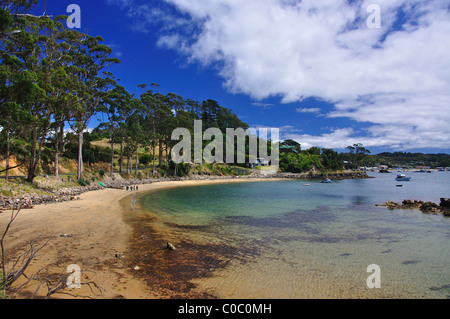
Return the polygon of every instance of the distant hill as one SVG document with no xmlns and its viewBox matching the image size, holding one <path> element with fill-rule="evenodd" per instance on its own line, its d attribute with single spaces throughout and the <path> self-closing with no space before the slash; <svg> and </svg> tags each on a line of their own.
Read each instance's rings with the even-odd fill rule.
<svg viewBox="0 0 450 319">
<path fill-rule="evenodd" d="M 369 155 L 361 162 L 362 166 L 373 166 L 376 164 L 387 165 L 391 167 L 401 166 L 406 167 L 429 166 L 432 168 L 441 167 L 450 167 L 450 154 L 431 154 L 417 153 L 401 152 L 397 152 L 391 153 L 385 152 L 379 154 L 373 155 Z"/>
</svg>

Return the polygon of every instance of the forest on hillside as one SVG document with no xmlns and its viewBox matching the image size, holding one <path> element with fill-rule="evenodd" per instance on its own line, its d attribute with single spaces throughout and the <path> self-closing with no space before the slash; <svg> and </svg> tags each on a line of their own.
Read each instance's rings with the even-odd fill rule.
<svg viewBox="0 0 450 319">
<path fill-rule="evenodd" d="M 59 176 L 64 166 L 76 166 L 76 173 L 70 167 L 63 170 L 76 174 L 77 180 L 82 181 L 86 169 L 97 163 L 108 163 L 110 173 L 116 172 L 130 174 L 134 168 L 136 176 L 140 167 L 151 165 L 153 175 L 159 169 L 173 168 L 169 155 L 175 143 L 170 137 L 173 130 L 180 127 L 193 131 L 195 120 L 202 120 L 202 129 L 217 128 L 223 132 L 228 128 L 249 128 L 231 109 L 222 106 L 215 100 L 196 101 L 173 93 L 161 94 L 157 83 L 138 85 L 143 94 L 139 96 L 131 95 L 109 69 L 121 61 L 113 56 L 113 50 L 103 43 L 104 39 L 98 36 L 82 33 L 75 29 L 69 29 L 65 24 L 67 17 L 35 16 L 28 13 L 37 1 L 7 0 L 0 3 L 0 146 L 4 165 L 0 169 L 7 179 L 11 169 L 20 169 L 31 183 L 40 174 Z M 307 151 L 296 154 L 283 153 L 281 170 L 307 171 L 312 168 L 323 169 L 342 169 L 341 159 L 331 150 L 325 150 L 318 153 Z M 87 129 L 96 119 L 104 119 L 93 131 Z M 188 173 L 188 167 L 184 165 L 178 170 L 182 174 Z M 240 166 L 249 167 L 249 155 Z M 267 143 L 269 153 L 274 145 L 269 139 Z M 249 146 L 247 141 L 246 152 Z"/>
<path fill-rule="evenodd" d="M 138 98 L 128 92 L 108 69 L 121 61 L 112 56 L 112 49 L 104 44 L 101 37 L 82 33 L 75 29 L 70 29 L 65 26 L 66 17 L 34 16 L 27 13 L 37 1 L 8 0 L 0 4 L 0 103 L 1 151 L 5 161 L 4 172 L 7 176 L 11 168 L 25 168 L 29 183 L 40 173 L 48 173 L 48 166 L 52 167 L 53 174 L 58 177 L 60 164 L 64 159 L 77 157 L 77 179 L 83 178 L 84 163 L 111 162 L 111 173 L 114 167 L 115 146 L 119 145 L 118 171 L 122 172 L 125 159 L 130 163 L 132 156 L 139 160 L 139 152 L 151 153 L 153 166 L 168 165 L 168 155 L 172 146 L 171 133 L 177 127 L 192 128 L 194 120 L 202 119 L 204 128 L 249 128 L 230 109 L 220 106 L 217 101 L 207 100 L 200 102 L 184 98 L 174 93 L 161 94 L 157 83 L 139 85 L 143 92 Z M 99 137 L 109 139 L 110 151 L 90 144 Z M 98 118 L 107 119 L 93 132 L 88 132 L 88 124 Z M 15 166 L 10 165 L 9 160 L 15 158 Z"/>
<path fill-rule="evenodd" d="M 20 170 L 30 183 L 40 174 L 60 176 L 61 172 L 74 174 L 81 183 L 86 171 L 101 168 L 103 172 L 138 175 L 138 169 L 150 167 L 152 174 L 162 169 L 167 174 L 189 174 L 190 162 L 179 167 L 170 161 L 170 153 L 176 142 L 171 137 L 173 130 L 181 127 L 193 132 L 195 120 L 202 120 L 202 129 L 217 128 L 225 133 L 227 128 L 250 128 L 230 108 L 222 106 L 217 101 L 210 99 L 198 101 L 172 93 L 161 94 L 158 83 L 138 84 L 141 94 L 137 96 L 128 92 L 109 69 L 120 62 L 101 37 L 80 32 L 76 29 L 67 29 L 65 16 L 34 16 L 28 13 L 37 1 L 8 0 L 0 2 L 0 147 L 1 155 L 0 174 L 7 179 L 11 170 Z M 375 155 L 361 145 L 348 146 L 349 153 L 339 153 L 331 149 L 314 147 L 303 151 L 299 143 L 291 140 L 283 141 L 279 144 L 264 140 L 269 151 L 274 147 L 280 147 L 280 170 L 284 172 L 333 171 L 382 164 L 391 166 L 402 165 L 450 166 L 450 156 L 443 154 L 434 155 L 403 153 L 386 153 Z M 247 154 L 245 163 L 235 164 L 243 168 L 250 168 L 250 160 Z M 93 122 L 97 125 L 92 131 L 88 129 Z M 246 155 L 250 145 L 246 141 Z"/>
</svg>

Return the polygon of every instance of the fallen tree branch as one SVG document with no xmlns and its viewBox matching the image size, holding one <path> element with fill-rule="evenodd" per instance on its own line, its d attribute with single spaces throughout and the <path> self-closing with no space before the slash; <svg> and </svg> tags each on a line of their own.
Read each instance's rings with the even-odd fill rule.
<svg viewBox="0 0 450 319">
<path fill-rule="evenodd" d="M 9 167 L 5 169 L 0 171 L 0 173 L 1 173 L 17 168 L 24 165 L 33 159 L 35 158 L 32 157 L 23 162 L 13 167 Z"/>
<path fill-rule="evenodd" d="M 16 219 L 20 212 L 22 207 L 16 209 L 12 209 L 10 220 L 7 225 L 0 240 L 1 251 L 2 257 L 1 256 L 0 283 L 0 298 L 12 298 L 16 296 L 33 281 L 38 281 L 39 283 L 31 298 L 35 298 L 39 291 L 44 284 L 48 288 L 44 298 L 47 299 L 56 294 L 65 294 L 74 297 L 78 297 L 93 298 L 88 296 L 82 296 L 64 291 L 68 286 L 67 280 L 72 274 L 70 273 L 60 274 L 56 276 L 42 276 L 43 268 L 42 268 L 28 277 L 25 273 L 33 260 L 42 249 L 47 246 L 51 238 L 47 239 L 41 246 L 36 245 L 41 239 L 41 235 L 28 243 L 24 252 L 17 256 L 15 251 L 7 261 L 4 241 L 8 232 L 10 231 L 11 226 Z M 93 281 L 82 283 L 80 285 L 87 285 L 95 296 L 103 294 L 101 288 Z M 15 285 L 20 278 L 25 278 L 24 282 Z M 93 287 L 98 288 L 99 294 L 94 291 Z"/>
</svg>

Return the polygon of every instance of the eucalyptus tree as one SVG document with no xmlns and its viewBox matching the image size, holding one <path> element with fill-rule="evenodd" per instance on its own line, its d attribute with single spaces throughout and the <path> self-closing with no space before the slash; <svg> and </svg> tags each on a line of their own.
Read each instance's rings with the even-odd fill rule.
<svg viewBox="0 0 450 319">
<path fill-rule="evenodd" d="M 145 110 L 144 113 L 144 117 L 143 128 L 146 136 L 146 140 L 151 144 L 152 149 L 153 161 L 153 165 L 152 172 L 154 177 L 156 170 L 156 147 L 159 136 L 157 132 L 157 111 L 162 101 L 155 97 L 152 91 L 146 91 L 141 95 L 140 100 Z M 141 84 L 139 87 L 146 88 L 146 84 Z"/>
<path fill-rule="evenodd" d="M 100 43 L 104 40 L 100 37 L 93 37 L 79 32 L 75 30 L 71 30 L 68 34 L 69 36 L 68 41 L 71 47 L 70 54 L 72 59 L 69 70 L 71 76 L 75 79 L 74 83 L 76 87 L 73 91 L 76 98 L 76 103 L 72 106 L 70 124 L 72 129 L 78 136 L 78 162 L 77 177 L 81 180 L 83 173 L 83 158 L 82 154 L 83 138 L 83 134 L 86 129 L 91 118 L 98 113 L 99 108 L 107 97 L 108 91 L 113 87 L 113 81 L 110 74 L 102 71 L 106 68 L 120 62 L 118 59 L 110 57 L 112 50 L 107 46 Z"/>
<path fill-rule="evenodd" d="M 126 95 L 124 102 L 118 110 L 119 118 L 120 120 L 118 124 L 119 133 L 120 141 L 120 146 L 119 169 L 119 173 L 121 174 L 123 170 L 124 156 L 126 145 L 130 132 L 128 129 L 129 125 L 128 120 L 140 103 L 139 99 L 134 98 L 130 95 Z"/>
<path fill-rule="evenodd" d="M 38 3 L 38 0 L 2 0 L 0 3 L 0 9 L 2 9 L 9 12 L 14 15 L 18 15 L 25 14 L 30 11 L 32 7 Z"/>
<path fill-rule="evenodd" d="M 16 56 L 5 56 L 1 59 L 0 70 L 0 125 L 2 128 L 2 132 L 5 136 L 6 144 L 6 152 L 5 156 L 6 162 L 5 177 L 8 182 L 9 170 L 10 170 L 9 163 L 10 153 L 11 133 L 19 134 L 23 122 L 24 124 L 27 120 L 27 113 L 21 108 L 21 104 L 25 103 L 29 99 L 33 99 L 37 91 L 37 88 L 30 78 L 28 72 L 17 72 L 21 67 L 21 63 Z"/>
<path fill-rule="evenodd" d="M 159 147 L 159 167 L 163 167 L 164 152 L 164 148 L 166 151 L 166 156 L 167 154 L 167 146 L 171 137 L 172 132 L 174 128 L 174 114 L 173 110 L 171 106 L 171 100 L 166 96 L 160 93 L 156 93 L 154 96 L 158 102 L 156 105 L 157 106 L 155 114 L 156 120 L 156 129 L 158 137 Z M 166 158 L 166 164 L 168 164 L 167 161 L 167 156 Z"/>
<path fill-rule="evenodd" d="M 139 146 L 143 143 L 144 135 L 143 123 L 144 119 L 142 115 L 142 105 L 135 100 L 133 100 L 132 114 L 126 118 L 125 123 L 125 143 L 126 145 L 124 149 L 127 160 L 127 173 L 130 174 L 132 173 L 132 156 L 135 155 L 135 171 L 136 177 L 138 172 L 138 166 Z"/>
<path fill-rule="evenodd" d="M 73 70 L 73 43 L 68 43 L 73 37 L 72 33 L 63 26 L 64 17 L 59 17 L 53 20 L 48 17 L 32 17 L 26 16 L 26 26 L 18 36 L 19 56 L 24 65 L 24 70 L 34 76 L 34 82 L 40 90 L 40 94 L 33 99 L 29 99 L 22 107 L 28 111 L 31 117 L 29 123 L 31 137 L 30 142 L 30 163 L 28 169 L 28 179 L 31 183 L 35 176 L 40 162 L 43 145 L 50 132 L 54 130 L 55 142 L 54 172 L 57 177 L 59 173 L 58 168 L 59 157 L 63 144 L 65 122 L 69 119 L 68 115 L 73 114 L 72 107 L 79 102 L 77 94 L 80 86 L 77 78 L 70 74 Z"/>
<path fill-rule="evenodd" d="M 200 115 L 201 106 L 199 102 L 191 99 L 186 99 L 185 104 L 186 111 L 190 114 L 191 122 L 189 127 L 185 127 L 193 130 L 193 125 L 194 121 L 200 119 Z"/>
<path fill-rule="evenodd" d="M 0 40 L 14 40 L 14 35 L 21 32 L 21 28 L 19 26 L 19 19 L 30 11 L 32 7 L 38 3 L 38 0 L 2 0 L 0 3 Z"/>
<path fill-rule="evenodd" d="M 201 107 L 202 115 L 201 115 L 203 122 L 204 120 L 203 126 L 207 128 L 215 127 L 216 122 L 217 118 L 217 111 L 218 111 L 220 107 L 217 101 L 209 99 L 207 100 L 202 102 Z"/>
<path fill-rule="evenodd" d="M 144 124 L 143 124 L 146 135 L 146 140 L 151 141 L 153 157 L 153 172 L 155 172 L 156 166 L 156 147 L 159 146 L 158 154 L 159 152 L 159 166 L 162 167 L 163 163 L 163 158 L 164 147 L 166 150 L 166 155 L 168 154 L 168 150 L 167 146 L 169 145 L 172 131 L 176 128 L 174 118 L 174 106 L 178 109 L 181 108 L 179 101 L 183 98 L 176 96 L 177 101 L 177 107 L 172 104 L 175 95 L 164 95 L 160 93 L 154 93 L 149 90 L 141 95 L 141 101 L 144 107 Z"/>
<path fill-rule="evenodd" d="M 355 143 L 357 144 L 353 144 L 353 146 L 349 146 L 346 148 L 350 151 L 348 152 L 354 156 L 354 163 L 355 165 L 354 167 L 355 171 L 358 167 L 358 164 L 361 159 L 367 155 L 370 154 L 370 150 L 366 149 L 363 144 L 359 143 Z"/>
<path fill-rule="evenodd" d="M 14 71 L 21 73 L 23 77 L 26 77 L 32 91 L 26 100 L 25 98 L 20 105 L 22 111 L 27 112 L 29 116 L 26 122 L 16 124 L 28 127 L 30 147 L 30 155 L 27 178 L 31 183 L 35 178 L 44 142 L 50 127 L 51 120 L 54 110 L 50 102 L 50 98 L 51 92 L 45 91 L 49 89 L 45 81 L 45 71 L 42 63 L 45 58 L 46 53 L 45 42 L 47 38 L 45 32 L 53 27 L 52 21 L 48 18 L 42 18 L 28 17 L 23 21 L 23 27 L 20 33 L 16 35 L 14 40 L 6 43 L 7 52 L 13 52 L 20 62 L 20 68 Z"/>
<path fill-rule="evenodd" d="M 20 17 L 28 12 L 38 1 L 5 0 L 0 2 L 0 89 L 1 93 L 0 98 L 1 125 L 6 138 L 6 178 L 8 178 L 10 149 L 10 134 L 13 130 L 16 133 L 23 131 L 24 124 L 29 122 L 30 119 L 25 119 L 27 114 L 25 104 L 29 107 L 33 103 L 29 101 L 37 101 L 39 93 L 42 93 L 37 84 L 37 75 L 34 68 L 30 68 L 30 61 L 36 61 L 36 50 L 32 47 L 38 43 L 36 38 L 30 35 L 24 30 L 29 24 L 29 18 Z M 37 162 L 36 155 L 33 151 L 30 157 L 30 168 Z"/>
<path fill-rule="evenodd" d="M 169 158 L 172 148 L 175 144 L 171 137 L 173 130 L 179 127 L 183 127 L 187 124 L 184 120 L 183 124 L 175 119 L 179 116 L 185 119 L 185 110 L 187 106 L 186 102 L 183 97 L 174 93 L 168 93 L 164 99 L 164 104 L 167 106 L 162 110 L 164 113 L 164 119 L 165 121 L 162 141 L 166 155 L 166 164 L 170 163 L 169 162 Z"/>
<path fill-rule="evenodd" d="M 52 111 L 52 121 L 50 125 L 50 130 L 54 132 L 54 173 L 57 178 L 59 175 L 59 155 L 63 152 L 64 146 L 64 135 L 65 123 L 69 120 L 70 108 L 76 101 L 73 89 L 76 88 L 73 77 L 69 76 L 68 69 L 72 59 L 70 55 L 70 50 L 71 46 L 67 43 L 68 31 L 64 26 L 65 17 L 59 16 L 53 20 L 49 19 L 45 19 L 46 28 L 41 31 L 40 35 L 42 39 L 42 57 L 40 63 L 40 82 L 39 86 L 46 92 L 46 108 Z"/>
<path fill-rule="evenodd" d="M 120 143 L 121 147 L 120 152 L 120 173 L 122 173 L 123 151 L 124 136 L 126 132 L 125 122 L 132 113 L 133 111 L 133 97 L 122 85 L 115 84 L 115 86 L 109 93 L 105 99 L 105 107 L 104 112 L 108 118 L 108 122 L 104 124 L 110 130 L 111 157 L 110 170 L 111 177 L 113 176 L 114 166 L 114 146 L 119 130 L 120 134 Z"/>
</svg>

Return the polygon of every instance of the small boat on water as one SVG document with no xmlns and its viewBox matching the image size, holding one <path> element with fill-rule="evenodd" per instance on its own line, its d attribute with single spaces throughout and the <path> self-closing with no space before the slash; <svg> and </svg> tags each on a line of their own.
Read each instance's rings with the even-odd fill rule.
<svg viewBox="0 0 450 319">
<path fill-rule="evenodd" d="M 411 179 L 411 177 L 406 177 L 406 175 L 401 173 L 400 172 L 397 176 L 396 181 L 410 181 Z"/>
<path fill-rule="evenodd" d="M 326 179 L 321 181 L 321 183 L 332 183 L 332 180 L 328 178 Z"/>
</svg>

